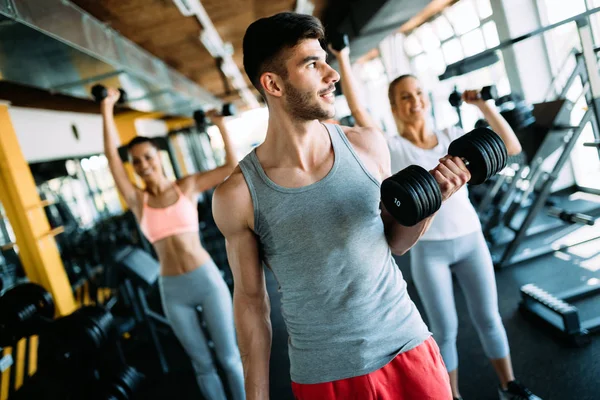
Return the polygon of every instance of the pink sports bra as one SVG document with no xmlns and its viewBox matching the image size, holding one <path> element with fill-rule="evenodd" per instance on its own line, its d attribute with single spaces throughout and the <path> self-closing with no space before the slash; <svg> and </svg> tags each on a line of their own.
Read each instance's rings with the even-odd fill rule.
<svg viewBox="0 0 600 400">
<path fill-rule="evenodd" d="M 179 197 L 175 203 L 167 207 L 159 208 L 155 208 L 147 206 L 147 200 L 148 194 L 144 191 L 142 217 L 140 223 L 141 230 L 150 242 L 154 243 L 167 237 L 183 233 L 195 232 L 199 232 L 198 212 L 195 204 L 181 192 L 177 184 L 174 185 Z"/>
</svg>

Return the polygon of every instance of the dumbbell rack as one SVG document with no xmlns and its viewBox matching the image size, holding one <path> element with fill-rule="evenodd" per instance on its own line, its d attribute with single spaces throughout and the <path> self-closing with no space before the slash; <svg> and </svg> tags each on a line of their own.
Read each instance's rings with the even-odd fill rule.
<svg viewBox="0 0 600 400">
<path fill-rule="evenodd" d="M 539 287 L 534 284 L 526 284 L 520 288 L 522 299 L 519 306 L 521 312 L 528 316 L 538 319 L 555 330 L 557 334 L 568 340 L 572 344 L 579 346 L 587 345 L 590 341 L 589 335 L 600 331 L 600 316 L 585 320 L 581 319 L 577 308 L 571 304 L 572 302 L 600 294 L 600 280 L 594 284 L 587 283 L 579 287 L 554 295 Z"/>
</svg>

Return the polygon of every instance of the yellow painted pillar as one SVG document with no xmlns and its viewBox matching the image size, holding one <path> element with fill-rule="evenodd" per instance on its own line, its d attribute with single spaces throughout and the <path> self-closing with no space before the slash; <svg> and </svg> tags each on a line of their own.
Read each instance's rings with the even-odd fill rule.
<svg viewBox="0 0 600 400">
<path fill-rule="evenodd" d="M 177 134 L 169 138 L 175 151 L 175 155 L 182 175 L 185 176 L 189 175 L 183 153 L 181 149 L 181 134 Z"/>
<path fill-rule="evenodd" d="M 8 104 L 0 104 L 0 198 L 12 227 L 14 231 L 21 261 L 29 280 L 42 286 L 52 294 L 55 304 L 57 315 L 61 316 L 69 314 L 76 309 L 70 284 L 61 259 L 54 237 L 55 233 L 51 228 L 49 224 L 31 172 L 22 152 L 10 118 Z"/>
</svg>

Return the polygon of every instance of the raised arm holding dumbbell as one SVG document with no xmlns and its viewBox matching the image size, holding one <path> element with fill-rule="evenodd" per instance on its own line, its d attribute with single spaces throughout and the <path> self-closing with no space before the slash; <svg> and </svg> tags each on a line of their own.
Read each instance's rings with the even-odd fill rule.
<svg viewBox="0 0 600 400">
<path fill-rule="evenodd" d="M 382 202 L 385 208 L 401 224 L 417 227 L 424 224 L 431 224 L 412 248 L 410 257 L 412 276 L 429 319 L 429 328 L 438 343 L 450 380 L 453 398 L 461 399 L 458 387 L 458 356 L 456 347 L 457 317 L 454 301 L 452 275 L 456 275 L 469 305 L 469 311 L 485 351 L 498 376 L 500 383 L 498 390 L 500 399 L 540 399 L 514 379 L 507 336 L 498 311 L 496 288 L 492 260 L 483 235 L 477 214 L 469 199 L 467 189 L 462 187 L 455 193 L 445 191 L 445 183 L 439 173 L 447 168 L 449 159 L 460 170 L 468 168 L 472 177 L 470 183 L 480 183 L 499 171 L 506 162 L 506 156 L 519 153 L 521 149 L 518 139 L 508 124 L 492 105 L 483 99 L 492 93 L 480 95 L 479 91 L 465 91 L 456 99 L 478 107 L 496 134 L 486 129 L 477 129 L 466 135 L 456 127 L 434 131 L 427 121 L 429 100 L 418 79 L 408 73 L 395 79 L 389 85 L 388 95 L 398 134 L 386 137 L 390 153 L 393 176 L 383 181 L 381 188 Z M 356 93 L 348 51 L 330 49 L 338 58 L 344 93 L 358 125 L 376 127 Z M 435 219 L 425 218 L 437 211 Z"/>
<path fill-rule="evenodd" d="M 491 129 L 501 137 L 505 144 L 509 155 L 514 155 L 521 152 L 521 145 L 513 130 L 505 119 L 501 115 L 498 111 L 493 102 L 487 101 L 497 98 L 497 94 L 494 86 L 487 86 L 479 90 L 466 90 L 460 95 L 460 100 L 477 107 L 482 113 L 484 118 L 489 124 Z"/>
</svg>

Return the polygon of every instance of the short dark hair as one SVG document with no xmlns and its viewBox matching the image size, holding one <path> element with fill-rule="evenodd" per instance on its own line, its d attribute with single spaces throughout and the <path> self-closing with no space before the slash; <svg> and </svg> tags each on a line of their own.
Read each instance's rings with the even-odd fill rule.
<svg viewBox="0 0 600 400">
<path fill-rule="evenodd" d="M 127 147 L 128 152 L 132 150 L 132 148 L 139 144 L 148 143 L 154 147 L 158 150 L 160 149 L 158 145 L 154 139 L 144 136 L 137 136 L 131 140 L 127 145 L 126 147 Z"/>
<path fill-rule="evenodd" d="M 409 74 L 405 74 L 399 76 L 392 81 L 389 85 L 388 90 L 388 97 L 390 105 L 394 105 L 395 103 L 395 89 L 398 84 L 403 80 L 407 78 L 412 78 L 417 79 L 415 75 Z"/>
<path fill-rule="evenodd" d="M 264 95 L 260 82 L 260 77 L 264 72 L 272 71 L 286 78 L 287 71 L 278 57 L 283 49 L 292 48 L 305 39 L 317 39 L 321 42 L 321 46 L 326 49 L 324 28 L 319 19 L 310 15 L 288 12 L 283 12 L 269 17 L 258 19 L 247 28 L 243 41 L 243 61 L 245 71 L 252 83 L 260 93 Z"/>
</svg>

